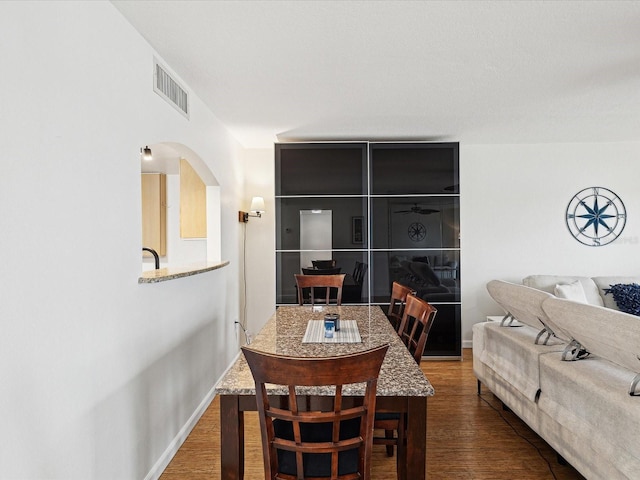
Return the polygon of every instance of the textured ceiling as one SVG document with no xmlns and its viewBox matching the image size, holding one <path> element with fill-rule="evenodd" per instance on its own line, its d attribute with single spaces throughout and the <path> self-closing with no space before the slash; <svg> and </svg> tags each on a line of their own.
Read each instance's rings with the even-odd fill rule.
<svg viewBox="0 0 640 480">
<path fill-rule="evenodd" d="M 352 139 L 363 140 L 447 140 L 471 143 L 520 143 L 640 141 L 640 1 L 495 1 L 456 1 L 432 2 L 372 1 L 137 1 L 112 2 L 245 147 L 267 147 L 275 141 Z"/>
</svg>

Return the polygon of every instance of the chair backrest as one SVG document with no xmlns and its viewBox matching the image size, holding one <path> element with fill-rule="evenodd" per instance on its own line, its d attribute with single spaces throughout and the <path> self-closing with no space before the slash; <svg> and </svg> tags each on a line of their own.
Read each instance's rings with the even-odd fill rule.
<svg viewBox="0 0 640 480">
<path fill-rule="evenodd" d="M 422 357 L 430 330 L 436 315 L 437 311 L 434 307 L 424 300 L 412 295 L 406 296 L 406 303 L 403 315 L 399 329 L 401 338 L 416 362 L 419 364 Z"/>
<path fill-rule="evenodd" d="M 316 289 L 323 289 L 321 292 L 325 298 L 325 304 L 330 304 L 331 290 L 337 290 L 336 301 L 337 305 L 341 305 L 343 284 L 344 282 L 345 274 L 329 275 L 307 275 L 295 274 L 298 293 L 299 304 L 303 305 L 305 300 L 304 293 L 304 289 L 310 289 L 310 303 L 314 306 L 316 297 Z"/>
<path fill-rule="evenodd" d="M 322 269 L 335 268 L 337 263 L 335 259 L 330 259 L 332 260 L 312 260 L 312 264 L 314 268 L 318 269 Z"/>
<path fill-rule="evenodd" d="M 397 282 L 393 282 L 389 307 L 387 315 L 392 325 L 400 336 L 400 330 L 399 330 L 405 306 L 407 295 L 414 293 L 412 289 Z"/>
<path fill-rule="evenodd" d="M 354 280 L 358 285 L 362 285 L 363 283 L 364 277 L 368 268 L 367 264 L 362 262 L 356 261 L 355 264 L 354 270 L 352 275 Z"/>
<path fill-rule="evenodd" d="M 265 475 L 265 479 L 300 479 L 314 477 L 328 477 L 332 479 L 361 478 L 365 480 L 370 477 L 371 458 L 378 373 L 389 345 L 384 345 L 364 352 L 335 357 L 313 358 L 308 357 L 298 358 L 265 353 L 242 347 L 244 354 L 255 381 L 257 407 L 261 430 Z M 306 411 L 304 397 L 296 395 L 296 386 L 336 386 L 332 404 L 322 411 Z M 342 385 L 366 382 L 364 397 L 354 406 L 342 403 Z M 265 387 L 267 383 L 288 386 L 288 400 L 268 397 Z"/>
</svg>

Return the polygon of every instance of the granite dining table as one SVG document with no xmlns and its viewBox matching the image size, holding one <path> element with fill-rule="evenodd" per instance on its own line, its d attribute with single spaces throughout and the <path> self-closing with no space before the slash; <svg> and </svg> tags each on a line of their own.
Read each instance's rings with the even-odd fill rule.
<svg viewBox="0 0 640 480">
<path fill-rule="evenodd" d="M 377 387 L 376 412 L 406 412 L 407 420 L 405 458 L 398 458 L 398 477 L 404 479 L 418 480 L 426 478 L 427 398 L 434 395 L 434 389 L 399 338 L 379 306 L 306 306 L 280 306 L 251 343 L 250 348 L 267 352 L 290 356 L 317 357 L 335 356 L 362 351 L 384 344 L 390 345 L 381 368 Z M 244 411 L 256 411 L 255 383 L 244 357 L 241 352 L 237 359 L 216 387 L 216 394 L 220 396 L 221 462 L 221 479 L 244 479 Z M 332 341 L 312 339 L 318 343 L 308 343 L 309 338 L 305 338 L 308 323 L 313 320 L 323 320 L 325 313 L 336 313 L 340 315 L 341 325 L 347 320 L 355 321 L 360 342 L 350 338 L 350 343 L 342 343 L 338 337 Z M 315 387 L 304 393 L 318 401 L 333 394 L 330 388 Z M 268 388 L 268 395 L 286 397 L 286 387 L 273 385 Z M 355 398 L 363 395 L 364 385 L 354 385 L 346 395 Z"/>
</svg>

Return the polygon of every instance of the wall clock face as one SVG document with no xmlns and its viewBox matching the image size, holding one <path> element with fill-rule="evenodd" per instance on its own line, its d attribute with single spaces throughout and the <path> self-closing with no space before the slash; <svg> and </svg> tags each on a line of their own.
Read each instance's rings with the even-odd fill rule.
<svg viewBox="0 0 640 480">
<path fill-rule="evenodd" d="M 623 202 L 613 191 L 600 187 L 590 187 L 579 192 L 570 200 L 566 213 L 566 221 L 571 234 L 581 243 L 591 246 L 601 246 L 612 242 L 620 235 L 624 228 L 626 221 L 626 212 Z"/>
<path fill-rule="evenodd" d="M 417 242 L 423 240 L 426 236 L 426 229 L 424 225 L 418 222 L 413 222 L 415 223 L 410 224 L 408 228 L 408 236 L 412 241 Z"/>
</svg>

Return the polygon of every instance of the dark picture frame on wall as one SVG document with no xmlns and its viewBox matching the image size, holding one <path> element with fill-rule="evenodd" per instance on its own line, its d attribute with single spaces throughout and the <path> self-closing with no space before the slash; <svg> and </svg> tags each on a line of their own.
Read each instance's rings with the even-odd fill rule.
<svg viewBox="0 0 640 480">
<path fill-rule="evenodd" d="M 352 244 L 364 244 L 363 232 L 363 228 L 364 216 L 353 216 L 352 219 Z"/>
</svg>

